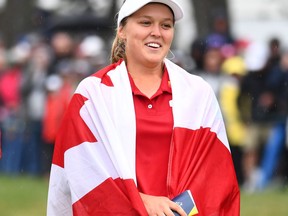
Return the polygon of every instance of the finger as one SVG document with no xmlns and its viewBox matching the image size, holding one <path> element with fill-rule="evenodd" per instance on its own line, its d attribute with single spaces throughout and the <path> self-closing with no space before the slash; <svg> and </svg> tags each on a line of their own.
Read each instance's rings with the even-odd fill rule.
<svg viewBox="0 0 288 216">
<path fill-rule="evenodd" d="M 175 211 L 182 216 L 187 216 L 186 212 L 183 210 L 181 206 L 173 202 L 173 205 L 170 206 L 171 210 Z"/>
<path fill-rule="evenodd" d="M 172 209 L 171 205 L 167 208 L 165 208 L 164 213 L 165 216 L 175 216 L 174 212 L 179 212 L 176 210 Z M 178 213 L 182 216 L 185 216 L 185 214 L 183 215 L 180 214 L 182 213 Z M 181 209 L 181 208 L 179 205 L 180 209 Z"/>
</svg>

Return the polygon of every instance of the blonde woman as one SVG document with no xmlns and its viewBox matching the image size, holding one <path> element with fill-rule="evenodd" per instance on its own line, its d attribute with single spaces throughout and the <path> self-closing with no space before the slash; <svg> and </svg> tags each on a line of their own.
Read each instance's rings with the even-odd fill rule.
<svg viewBox="0 0 288 216">
<path fill-rule="evenodd" d="M 173 0 L 126 0 L 118 13 L 117 31 L 111 54 L 112 64 L 81 81 L 72 99 L 56 142 L 50 181 L 48 203 L 48 215 L 126 215 L 173 216 L 175 211 L 182 216 L 187 215 L 181 206 L 172 201 L 174 197 L 186 190 L 190 190 L 200 215 L 205 216 L 212 215 L 239 216 L 239 193 L 224 125 L 217 101 L 210 86 L 199 77 L 189 74 L 166 58 L 173 40 L 175 29 L 175 23 L 183 17 L 182 8 Z"/>
</svg>

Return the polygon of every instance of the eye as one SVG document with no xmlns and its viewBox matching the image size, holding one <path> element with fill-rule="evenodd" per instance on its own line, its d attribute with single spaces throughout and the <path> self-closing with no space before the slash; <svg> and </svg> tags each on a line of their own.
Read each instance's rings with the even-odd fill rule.
<svg viewBox="0 0 288 216">
<path fill-rule="evenodd" d="M 173 24 L 169 23 L 163 23 L 162 26 L 163 29 L 168 29 L 166 30 L 173 28 Z"/>
<path fill-rule="evenodd" d="M 151 25 L 151 21 L 146 20 L 142 20 L 141 22 L 140 20 L 140 24 L 143 26 L 147 26 Z"/>
</svg>

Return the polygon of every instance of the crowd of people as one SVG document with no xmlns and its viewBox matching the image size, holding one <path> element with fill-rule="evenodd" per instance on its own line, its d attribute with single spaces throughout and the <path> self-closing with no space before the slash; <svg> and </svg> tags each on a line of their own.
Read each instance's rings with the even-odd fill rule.
<svg viewBox="0 0 288 216">
<path fill-rule="evenodd" d="M 0 118 L 2 137 L 2 157 L 0 161 L 0 170 L 2 173 L 17 174 L 24 173 L 36 175 L 44 175 L 49 174 L 54 141 L 63 114 L 76 87 L 80 80 L 94 72 L 99 67 L 106 64 L 107 59 L 104 40 L 96 35 L 87 35 L 77 39 L 66 32 L 56 32 L 49 40 L 35 33 L 30 34 L 24 37 L 9 49 L 5 47 L 5 41 L 1 41 L 0 50 Z"/>
<path fill-rule="evenodd" d="M 261 190 L 268 186 L 272 179 L 279 176 L 282 181 L 288 177 L 287 152 L 287 138 L 286 133 L 287 125 L 288 89 L 288 51 L 283 48 L 279 39 L 273 38 L 265 44 L 255 41 L 238 40 L 227 34 L 224 17 L 218 17 L 215 21 L 215 31 L 203 38 L 196 39 L 191 45 L 191 51 L 183 56 L 174 51 L 171 60 L 185 68 L 191 73 L 202 76 L 212 87 L 219 101 L 225 122 L 228 137 L 239 184 L 249 191 Z M 108 64 L 109 60 L 106 41 L 96 35 L 89 35 L 74 37 L 66 32 L 58 31 L 48 39 L 35 33 L 27 35 L 10 48 L 5 47 L 5 41 L 0 41 L 0 107 L 1 145 L 0 173 L 17 175 L 22 174 L 47 176 L 50 171 L 53 148 L 56 134 L 64 112 L 77 85 L 84 78 Z"/>
<path fill-rule="evenodd" d="M 195 40 L 191 48 L 191 55 L 195 61 L 195 67 L 191 72 L 201 76 L 209 82 L 217 96 L 224 116 L 228 138 L 231 148 L 238 181 L 242 188 L 250 192 L 261 191 L 274 182 L 278 184 L 287 182 L 287 137 L 288 79 L 288 50 L 281 44 L 281 40 L 275 36 L 266 42 L 262 41 L 252 41 L 240 39 L 235 39 L 228 33 L 226 19 L 222 16 L 217 16 L 214 21 L 214 31 L 206 37 Z"/>
</svg>

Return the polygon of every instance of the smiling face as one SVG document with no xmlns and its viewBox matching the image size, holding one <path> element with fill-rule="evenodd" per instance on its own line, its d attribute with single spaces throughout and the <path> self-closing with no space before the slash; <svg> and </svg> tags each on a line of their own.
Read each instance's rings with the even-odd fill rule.
<svg viewBox="0 0 288 216">
<path fill-rule="evenodd" d="M 161 64 L 170 49 L 174 34 L 174 19 L 173 14 L 169 7 L 163 4 L 155 3 L 151 3 L 146 5 L 129 17 L 128 16 L 127 22 L 124 26 L 120 26 L 118 32 L 118 36 L 125 41 L 126 55 L 128 62 L 133 62 L 139 64 L 149 65 L 154 64 Z"/>
</svg>

